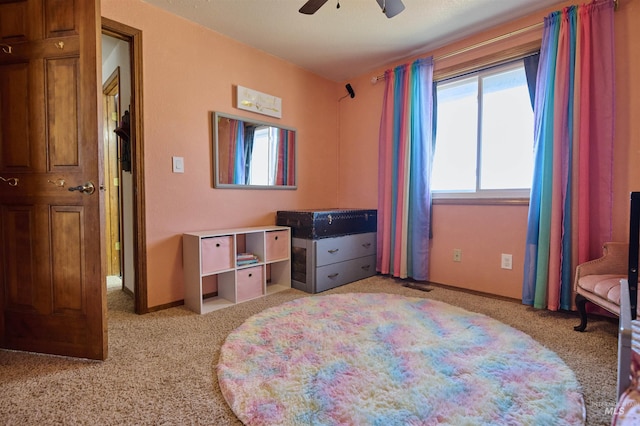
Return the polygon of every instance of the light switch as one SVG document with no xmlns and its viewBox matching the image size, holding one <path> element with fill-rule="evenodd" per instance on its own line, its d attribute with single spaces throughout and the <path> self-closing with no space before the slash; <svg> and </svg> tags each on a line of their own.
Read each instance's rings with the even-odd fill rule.
<svg viewBox="0 0 640 426">
<path fill-rule="evenodd" d="M 176 173 L 184 173 L 184 158 L 182 157 L 178 157 L 174 156 L 173 158 L 172 156 L 173 164 L 173 172 Z"/>
</svg>

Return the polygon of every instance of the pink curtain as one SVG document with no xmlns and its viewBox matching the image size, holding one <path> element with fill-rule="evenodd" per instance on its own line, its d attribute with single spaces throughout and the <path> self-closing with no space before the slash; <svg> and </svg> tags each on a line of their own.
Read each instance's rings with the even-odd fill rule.
<svg viewBox="0 0 640 426">
<path fill-rule="evenodd" d="M 580 89 L 576 94 L 579 101 L 579 121 L 577 121 L 579 146 L 579 182 L 578 197 L 581 201 L 578 213 L 579 230 L 578 235 L 578 253 L 577 262 L 581 263 L 602 256 L 602 243 L 610 240 L 612 235 L 613 142 L 615 117 L 615 106 L 613 18 L 613 0 L 592 2 L 579 8 L 578 17 L 578 62 Z"/>
<path fill-rule="evenodd" d="M 278 132 L 277 159 L 276 168 L 276 185 L 287 185 L 291 186 L 295 185 L 295 132 L 285 129 L 280 129 Z"/>
</svg>

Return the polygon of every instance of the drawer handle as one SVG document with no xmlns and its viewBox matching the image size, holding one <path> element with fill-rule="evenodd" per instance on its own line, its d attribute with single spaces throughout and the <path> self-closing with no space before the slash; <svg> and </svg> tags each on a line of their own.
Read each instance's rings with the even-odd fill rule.
<svg viewBox="0 0 640 426">
<path fill-rule="evenodd" d="M 252 273 L 250 273 L 249 272 L 248 277 L 252 277 Z"/>
<path fill-rule="evenodd" d="M 339 249 L 331 249 L 327 251 L 331 254 L 333 254 L 339 251 Z"/>
<path fill-rule="evenodd" d="M 220 247 L 220 243 L 216 243 L 216 247 Z"/>
<path fill-rule="evenodd" d="M 366 242 L 368 243 L 364 243 L 361 245 L 365 248 L 369 248 L 371 245 L 371 243 L 370 243 Z"/>
<path fill-rule="evenodd" d="M 362 266 L 361 269 L 365 270 L 369 270 L 370 269 L 370 265 L 364 265 L 366 266 Z"/>
<path fill-rule="evenodd" d="M 328 278 L 333 279 L 337 277 L 338 277 L 339 273 L 334 273 L 329 275 L 328 274 Z"/>
<path fill-rule="evenodd" d="M 275 236 L 275 240 L 278 240 L 278 236 Z"/>
</svg>

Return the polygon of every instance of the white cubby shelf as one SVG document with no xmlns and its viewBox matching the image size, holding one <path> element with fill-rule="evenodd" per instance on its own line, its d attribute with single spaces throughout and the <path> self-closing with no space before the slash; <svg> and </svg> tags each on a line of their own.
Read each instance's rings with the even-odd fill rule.
<svg viewBox="0 0 640 426">
<path fill-rule="evenodd" d="M 291 229 L 285 226 L 262 226 L 252 227 L 191 232 L 183 233 L 184 302 L 186 307 L 197 313 L 202 314 L 291 288 Z M 247 253 L 255 257 L 253 263 L 238 265 L 237 255 Z"/>
</svg>

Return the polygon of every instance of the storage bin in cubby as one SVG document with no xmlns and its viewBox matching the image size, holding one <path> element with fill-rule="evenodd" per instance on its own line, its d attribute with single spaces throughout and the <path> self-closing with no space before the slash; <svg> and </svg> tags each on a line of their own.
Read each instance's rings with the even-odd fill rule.
<svg viewBox="0 0 640 426">
<path fill-rule="evenodd" d="M 221 236 L 217 237 L 203 238 L 201 246 L 201 266 L 203 274 L 208 274 L 233 268 L 234 264 L 234 255 L 233 236 Z"/>
<path fill-rule="evenodd" d="M 262 296 L 264 293 L 264 289 L 263 266 L 255 266 L 237 270 L 237 279 L 236 280 L 237 284 L 237 301 L 240 302 L 248 300 Z"/>
<path fill-rule="evenodd" d="M 288 231 L 270 231 L 265 233 L 266 254 L 265 252 L 266 261 L 271 261 L 280 259 L 284 259 L 288 257 L 290 244 Z"/>
</svg>

